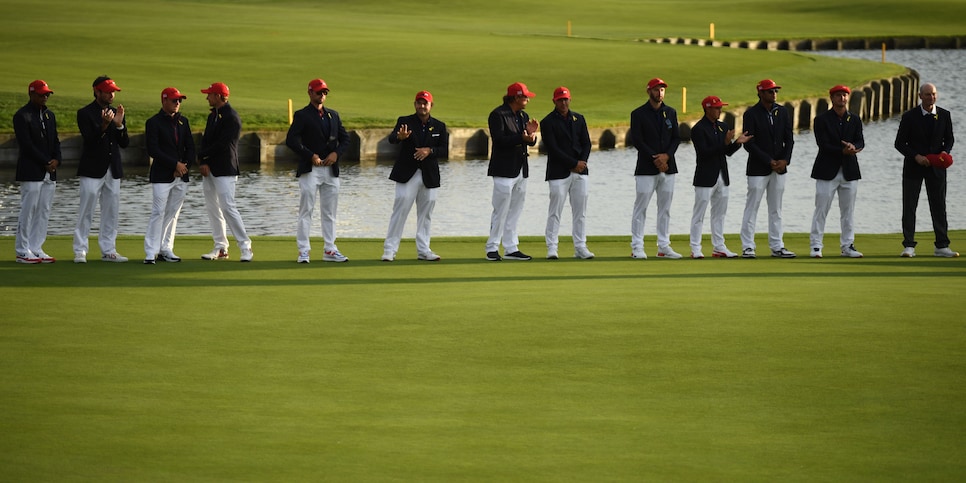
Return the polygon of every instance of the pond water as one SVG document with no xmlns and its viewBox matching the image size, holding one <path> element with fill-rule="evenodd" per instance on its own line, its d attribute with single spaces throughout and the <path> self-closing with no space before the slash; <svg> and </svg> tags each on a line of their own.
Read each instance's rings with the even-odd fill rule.
<svg viewBox="0 0 966 483">
<path fill-rule="evenodd" d="M 892 148 L 899 117 L 865 124 L 866 149 L 859 156 L 862 171 L 855 217 L 857 233 L 899 233 L 901 212 L 900 180 L 902 157 Z M 486 175 L 487 160 L 445 162 L 441 167 L 442 183 L 434 215 L 433 236 L 486 236 L 488 232 L 492 183 Z M 632 148 L 591 153 L 588 235 L 630 235 L 630 215 L 635 195 L 634 170 L 637 151 Z M 337 232 L 338 237 L 381 238 L 385 236 L 394 195 L 394 183 L 388 179 L 392 164 L 343 165 Z M 237 193 L 238 205 L 251 235 L 294 235 L 298 200 L 298 184 L 289 165 L 270 170 L 248 169 L 239 178 Z M 957 135 L 966 125 L 961 106 L 966 105 L 966 52 L 959 50 L 889 51 L 887 60 L 917 69 L 923 81 L 937 84 L 940 106 L 951 110 Z M 808 232 L 814 204 L 814 181 L 809 176 L 816 149 L 811 131 L 798 132 L 784 199 L 784 224 L 786 232 Z M 150 212 L 150 190 L 146 168 L 128 168 L 122 184 L 121 234 L 144 234 Z M 544 179 L 546 156 L 531 156 L 527 198 L 519 226 L 521 235 L 543 235 L 546 219 L 548 187 Z M 671 213 L 671 231 L 675 234 L 688 234 L 693 197 L 694 148 L 687 142 L 678 149 L 679 171 Z M 50 235 L 71 235 L 76 222 L 79 185 L 72 166 L 66 167 L 58 183 L 49 230 Z M 950 229 L 966 229 L 966 167 L 959 166 L 962 149 L 952 150 L 957 162 L 949 171 L 947 200 Z M 178 234 L 210 234 L 199 175 L 194 174 L 178 227 Z M 730 158 L 732 183 L 725 233 L 738 233 L 746 190 L 744 150 Z M 15 234 L 20 197 L 12 170 L 0 171 L 0 236 Z M 881 60 L 881 51 L 826 52 L 830 55 Z M 931 230 L 924 190 L 917 225 L 920 231 Z M 655 201 L 651 200 L 646 227 L 647 243 L 653 244 Z M 839 232 L 837 205 L 829 213 L 827 233 Z M 561 236 L 570 234 L 569 205 L 561 221 Z M 411 214 L 404 236 L 413 237 L 415 232 L 415 213 Z M 767 229 L 764 202 L 759 214 L 758 231 Z M 322 236 L 317 221 L 312 236 Z M 534 110 L 531 114 L 541 118 L 546 112 Z M 572 106 L 579 113 L 580 104 Z"/>
</svg>

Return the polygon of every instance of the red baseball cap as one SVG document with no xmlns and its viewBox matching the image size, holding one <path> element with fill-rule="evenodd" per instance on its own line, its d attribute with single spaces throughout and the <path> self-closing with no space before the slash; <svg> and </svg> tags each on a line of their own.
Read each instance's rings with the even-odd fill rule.
<svg viewBox="0 0 966 483">
<path fill-rule="evenodd" d="M 211 83 L 208 89 L 202 89 L 201 92 L 206 94 L 213 93 L 218 94 L 222 96 L 229 96 L 229 89 L 227 85 L 221 82 Z"/>
<path fill-rule="evenodd" d="M 723 103 L 719 97 L 715 96 L 708 96 L 702 100 L 702 106 L 705 108 L 713 108 L 720 107 L 728 105 L 727 103 Z"/>
<path fill-rule="evenodd" d="M 570 99 L 571 95 L 569 89 L 563 86 L 559 86 L 561 87 L 556 88 L 553 94 L 553 101 L 556 101 L 560 99 Z"/>
<path fill-rule="evenodd" d="M 519 95 L 524 95 L 527 97 L 532 98 L 536 96 L 536 93 L 530 92 L 525 84 L 517 82 L 512 84 L 508 86 L 506 95 L 509 97 L 515 97 Z"/>
<path fill-rule="evenodd" d="M 837 85 L 829 89 L 829 94 L 831 95 L 837 92 L 845 92 L 851 95 L 851 91 L 849 87 L 844 85 Z"/>
<path fill-rule="evenodd" d="M 649 90 L 654 88 L 663 86 L 663 87 L 667 88 L 667 83 L 660 78 L 653 78 L 648 82 L 647 87 Z"/>
<path fill-rule="evenodd" d="M 116 84 L 114 80 L 109 78 L 103 80 L 99 83 L 94 86 L 94 90 L 95 89 L 102 92 L 116 92 L 121 90 Z"/>
<path fill-rule="evenodd" d="M 28 88 L 28 92 L 35 92 L 39 94 L 53 94 L 53 92 L 44 80 L 39 80 L 39 79 L 30 83 Z"/>
<path fill-rule="evenodd" d="M 949 167 L 953 164 L 953 158 L 947 153 L 943 153 L 939 154 L 930 154 L 926 156 L 932 166 L 938 168 L 945 169 Z"/>
<path fill-rule="evenodd" d="M 186 96 L 179 92 L 177 88 L 172 87 L 168 87 L 163 90 L 161 94 L 161 100 L 168 99 L 186 99 Z"/>
<path fill-rule="evenodd" d="M 759 91 L 775 89 L 781 89 L 782 87 L 777 85 L 773 80 L 769 79 L 765 79 L 760 81 L 757 85 L 757 90 Z"/>
<path fill-rule="evenodd" d="M 314 92 L 317 92 L 323 90 L 329 90 L 328 86 L 324 80 L 320 78 L 316 78 L 309 82 L 308 88 Z"/>
<path fill-rule="evenodd" d="M 428 101 L 426 102 L 431 103 L 433 102 L 433 98 L 432 94 L 428 91 L 423 90 L 423 91 L 418 92 L 415 97 L 414 101 L 423 100 Z"/>
</svg>

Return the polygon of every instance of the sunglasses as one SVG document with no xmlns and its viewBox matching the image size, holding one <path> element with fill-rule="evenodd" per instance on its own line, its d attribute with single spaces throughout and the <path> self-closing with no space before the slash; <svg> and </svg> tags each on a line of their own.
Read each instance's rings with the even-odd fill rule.
<svg viewBox="0 0 966 483">
<path fill-rule="evenodd" d="M 762 92 L 774 94 L 776 94 L 778 93 L 778 89 L 766 89 L 768 90 L 763 90 Z"/>
<path fill-rule="evenodd" d="M 327 90 L 319 90 L 321 91 L 316 91 L 315 94 L 319 96 L 328 95 L 329 91 Z"/>
<path fill-rule="evenodd" d="M 177 104 L 179 104 L 183 102 L 183 99 L 179 98 L 172 98 L 174 99 L 169 99 L 170 102 Z"/>
</svg>

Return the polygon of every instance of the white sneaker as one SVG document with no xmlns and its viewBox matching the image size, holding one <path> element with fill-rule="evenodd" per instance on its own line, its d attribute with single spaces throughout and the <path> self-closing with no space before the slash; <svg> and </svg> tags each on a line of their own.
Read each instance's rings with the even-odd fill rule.
<svg viewBox="0 0 966 483">
<path fill-rule="evenodd" d="M 547 254 L 546 258 L 549 260 L 554 260 L 559 259 L 559 257 L 558 252 L 556 248 L 548 248 Z"/>
<path fill-rule="evenodd" d="M 323 257 L 323 261 L 330 262 L 345 262 L 349 259 L 343 255 L 337 250 L 332 250 L 330 251 L 325 251 Z"/>
<path fill-rule="evenodd" d="M 201 255 L 201 258 L 205 260 L 226 260 L 230 257 L 226 249 L 214 248 L 211 252 Z"/>
<path fill-rule="evenodd" d="M 21 254 L 17 254 L 16 259 L 16 263 L 29 264 L 37 264 L 41 263 L 41 259 L 36 255 L 32 253 L 29 252 Z"/>
<path fill-rule="evenodd" d="M 417 260 L 430 261 L 438 261 L 442 258 L 440 256 L 431 251 L 427 253 L 421 253 L 417 255 Z"/>
<path fill-rule="evenodd" d="M 914 247 L 905 247 L 900 256 L 906 258 L 911 258 L 916 256 Z"/>
<path fill-rule="evenodd" d="M 660 258 L 679 259 L 683 256 L 676 252 L 669 246 L 665 247 L 659 249 L 657 255 Z"/>
<path fill-rule="evenodd" d="M 310 263 L 310 251 L 306 250 L 304 251 L 300 251 L 298 256 L 297 259 L 297 263 L 307 264 Z"/>
<path fill-rule="evenodd" d="M 734 258 L 738 257 L 738 254 L 729 250 L 727 247 L 721 247 L 713 249 L 712 258 Z"/>
<path fill-rule="evenodd" d="M 937 257 L 942 257 L 951 258 L 958 257 L 960 253 L 953 251 L 947 247 L 943 248 L 936 248 L 933 254 Z"/>
<path fill-rule="evenodd" d="M 694 259 L 704 259 L 705 257 L 701 251 L 700 250 L 696 251 L 691 250 L 691 258 Z"/>
<path fill-rule="evenodd" d="M 751 259 L 755 259 L 756 257 L 756 252 L 754 248 L 748 247 L 749 248 L 744 248 L 742 254 L 742 258 Z"/>
<path fill-rule="evenodd" d="M 165 262 L 169 262 L 174 263 L 181 262 L 182 259 L 176 255 L 172 252 L 161 252 L 157 258 L 157 260 Z"/>
<path fill-rule="evenodd" d="M 636 259 L 647 259 L 647 256 L 644 250 L 640 249 L 638 250 L 632 250 L 631 258 Z"/>
<path fill-rule="evenodd" d="M 815 247 L 809 252 L 809 256 L 812 258 L 819 258 L 817 259 L 823 258 L 823 254 L 821 248 Z M 845 253 L 843 248 L 843 256 L 845 256 Z"/>
<path fill-rule="evenodd" d="M 386 262 L 390 262 L 394 261 L 395 254 L 393 251 L 389 250 L 385 250 L 381 258 L 381 260 Z"/>
<path fill-rule="evenodd" d="M 38 252 L 34 252 L 34 256 L 39 259 L 41 263 L 47 264 L 48 263 L 52 263 L 56 262 L 56 259 L 42 251 Z"/>
<path fill-rule="evenodd" d="M 74 258 L 74 263 L 78 263 L 80 264 L 85 263 L 87 262 L 86 257 L 86 252 L 76 252 Z"/>
<path fill-rule="evenodd" d="M 240 261 L 243 262 L 248 262 L 252 261 L 253 257 L 253 250 L 250 248 L 244 248 L 242 249 L 241 250 Z"/>
<path fill-rule="evenodd" d="M 582 259 L 593 259 L 595 256 L 595 254 L 591 252 L 585 247 L 575 248 L 575 258 Z"/>
<path fill-rule="evenodd" d="M 101 259 L 102 261 L 120 263 L 128 262 L 128 258 L 121 255 L 115 252 L 111 253 L 102 255 Z"/>
<path fill-rule="evenodd" d="M 784 247 L 779 248 L 781 249 L 776 250 L 772 250 L 771 257 L 782 258 L 795 258 L 796 254 L 788 250 Z"/>
<path fill-rule="evenodd" d="M 845 247 L 842 247 L 841 254 L 842 257 L 857 258 L 862 258 L 863 254 L 855 249 L 854 245 L 850 245 Z"/>
</svg>

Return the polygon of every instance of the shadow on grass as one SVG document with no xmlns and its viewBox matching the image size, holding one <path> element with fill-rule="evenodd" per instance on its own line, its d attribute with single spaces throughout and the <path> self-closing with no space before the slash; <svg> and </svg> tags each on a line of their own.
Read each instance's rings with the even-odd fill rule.
<svg viewBox="0 0 966 483">
<path fill-rule="evenodd" d="M 381 285 L 525 282 L 569 282 L 603 280 L 696 280 L 720 278 L 746 279 L 809 278 L 889 278 L 930 277 L 957 278 L 966 276 L 966 264 L 951 260 L 926 258 L 914 260 L 883 257 L 780 260 L 767 258 L 752 260 L 631 260 L 626 257 L 598 257 L 594 260 L 562 259 L 558 260 L 535 259 L 529 262 L 493 262 L 478 258 L 452 258 L 437 262 L 398 259 L 391 263 L 378 260 L 355 260 L 345 263 L 324 263 L 298 264 L 293 261 L 272 260 L 251 262 L 186 260 L 180 263 L 162 263 L 146 265 L 134 260 L 124 265 L 94 261 L 81 265 L 59 262 L 52 265 L 21 265 L 14 262 L 0 263 L 0 288 L 89 288 L 219 287 Z"/>
</svg>

